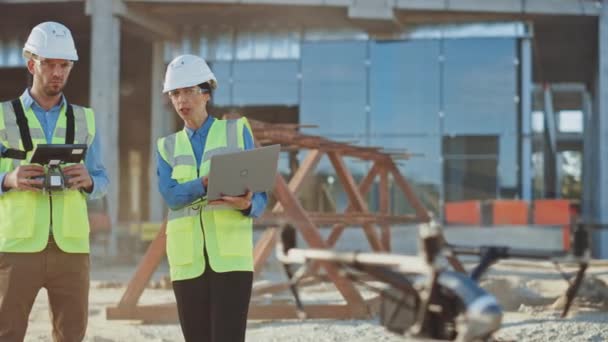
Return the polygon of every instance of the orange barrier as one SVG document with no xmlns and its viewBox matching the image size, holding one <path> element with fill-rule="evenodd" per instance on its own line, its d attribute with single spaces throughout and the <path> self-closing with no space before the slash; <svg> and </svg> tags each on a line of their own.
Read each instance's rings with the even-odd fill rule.
<svg viewBox="0 0 608 342">
<path fill-rule="evenodd" d="M 533 222 L 534 224 L 547 225 L 569 225 L 571 220 L 570 205 L 570 200 L 552 199 L 534 200 Z"/>
<path fill-rule="evenodd" d="M 562 225 L 562 230 L 563 246 L 565 250 L 570 250 L 570 227 L 572 219 L 572 214 L 569 200 L 557 199 L 543 199 L 534 201 L 533 220 L 533 224 L 546 225 Z"/>
<path fill-rule="evenodd" d="M 528 224 L 528 206 L 527 202 L 520 200 L 496 200 L 492 202 L 492 223 L 496 225 L 524 225 Z"/>
<path fill-rule="evenodd" d="M 561 199 L 542 199 L 533 201 L 533 207 L 529 208 L 528 202 L 521 200 L 502 200 L 482 201 L 474 200 L 454 202 L 449 202 L 445 204 L 445 224 L 485 225 L 528 225 L 531 219 L 533 225 L 543 225 L 562 226 L 562 232 L 563 246 L 564 250 L 570 250 L 570 227 L 572 219 L 576 214 L 572 210 L 570 201 Z M 532 216 L 528 215 L 532 209 Z"/>
<path fill-rule="evenodd" d="M 480 201 L 461 201 L 459 202 L 447 202 L 445 205 L 445 220 L 447 224 L 458 224 L 481 225 L 481 205 Z"/>
</svg>

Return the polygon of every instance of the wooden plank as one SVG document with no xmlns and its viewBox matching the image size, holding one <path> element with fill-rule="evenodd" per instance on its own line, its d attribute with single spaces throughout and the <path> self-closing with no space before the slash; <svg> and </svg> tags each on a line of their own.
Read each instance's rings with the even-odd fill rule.
<svg viewBox="0 0 608 342">
<path fill-rule="evenodd" d="M 376 176 L 381 169 L 378 163 L 374 163 L 373 167 L 372 167 L 368 173 L 361 182 L 359 186 L 359 190 L 363 195 L 367 195 L 370 190 Z M 339 222 L 338 224 L 334 225 L 326 242 L 329 247 L 334 247 L 342 233 L 347 226 Z M 307 272 L 309 274 L 317 274 L 319 267 L 318 262 L 313 262 L 310 266 L 306 266 L 309 268 Z M 345 212 L 348 213 L 354 210 L 353 208 L 353 204 L 350 202 Z"/>
<path fill-rule="evenodd" d="M 283 205 L 287 213 L 293 220 L 301 234 L 311 248 L 319 248 L 326 249 L 327 247 L 314 224 L 310 219 L 296 198 L 294 194 L 290 192 L 287 184 L 281 175 L 277 175 L 277 180 L 274 192 L 276 197 Z M 329 279 L 333 282 L 348 304 L 352 306 L 354 310 L 365 311 L 362 297 L 350 281 L 340 274 L 337 267 L 333 264 L 324 262 L 322 266 L 326 269 Z"/>
<path fill-rule="evenodd" d="M 281 282 L 279 283 L 274 283 L 258 285 L 253 287 L 252 292 L 252 297 L 259 296 L 266 294 L 277 293 L 289 290 L 290 282 Z M 303 287 L 315 285 L 319 283 L 324 280 L 322 278 L 314 277 L 308 277 L 303 279 L 298 282 L 297 286 L 300 290 Z"/>
<path fill-rule="evenodd" d="M 365 319 L 371 317 L 370 312 L 365 303 L 363 303 L 365 310 L 354 310 L 352 306 L 346 305 L 308 305 L 304 304 L 304 310 L 308 319 Z M 286 304 L 280 305 L 256 305 L 250 306 L 248 319 L 259 320 L 290 319 L 299 319 L 296 310 L 295 305 Z"/>
<path fill-rule="evenodd" d="M 390 211 L 389 185 L 388 180 L 388 173 L 386 169 L 382 169 L 380 173 L 379 196 L 379 211 L 384 214 L 388 215 Z M 386 251 L 391 251 L 391 238 L 390 225 L 381 222 L 381 241 L 383 246 Z"/>
<path fill-rule="evenodd" d="M 264 264 L 270 255 L 276 243 L 277 233 L 278 228 L 274 227 L 268 227 L 262 234 L 262 235 L 255 245 L 253 253 L 254 259 L 254 276 L 256 276 L 260 273 L 263 268 Z"/>
<path fill-rule="evenodd" d="M 364 178 L 359 186 L 360 192 L 365 195 L 368 193 L 378 172 L 380 169 L 376 162 Z M 345 227 L 342 223 L 335 225 L 330 234 L 327 241 L 328 246 L 332 247 L 334 246 Z M 354 206 L 350 203 L 346 210 L 347 213 L 352 211 Z"/>
<path fill-rule="evenodd" d="M 169 324 L 179 322 L 176 303 L 168 303 L 166 304 L 144 305 L 129 307 L 110 307 L 106 308 L 106 319 L 111 320 L 139 320 L 145 323 L 152 324 Z M 357 310 L 352 310 L 352 306 L 341 304 L 322 304 L 308 305 L 304 304 L 304 309 L 309 319 L 367 319 L 377 314 L 379 306 L 379 296 L 374 296 L 364 302 L 366 309 L 364 312 Z M 300 319 L 293 304 L 277 304 L 259 305 L 251 303 L 249 310 L 248 320 Z"/>
<path fill-rule="evenodd" d="M 166 324 L 179 322 L 178 317 L 177 307 L 175 303 L 170 303 L 168 304 L 162 304 L 141 306 L 125 307 L 112 307 L 106 308 L 106 319 L 111 320 L 140 320 L 146 323 Z"/>
<path fill-rule="evenodd" d="M 407 215 L 390 215 L 367 213 L 363 213 L 351 211 L 347 213 L 337 213 L 307 212 L 309 218 L 320 228 L 327 227 L 333 225 L 353 225 L 376 224 L 382 224 L 386 225 L 395 224 L 405 224 L 419 221 L 416 215 L 411 214 Z M 288 222 L 289 218 L 283 213 L 277 214 L 266 214 L 255 220 L 256 225 L 275 226 L 279 226 Z"/>
<path fill-rule="evenodd" d="M 120 308 L 129 307 L 134 307 L 137 303 L 140 297 L 162 259 L 165 255 L 166 245 L 166 221 L 164 221 L 155 239 L 153 240 L 137 268 L 133 277 L 130 281 L 118 305 Z"/>
<path fill-rule="evenodd" d="M 395 179 L 402 189 L 409 189 L 409 185 L 399 173 L 389 155 L 374 148 L 358 148 L 344 143 L 335 143 L 321 137 L 307 136 L 298 133 L 278 135 L 274 134 L 268 135 L 268 142 L 277 143 L 283 139 L 291 146 L 305 148 L 307 143 L 318 148 L 311 151 L 288 185 L 281 175 L 277 175 L 275 193 L 278 203 L 274 208 L 275 212 L 284 207 L 284 211 L 269 218 L 283 220 L 281 224 L 288 222 L 296 226 L 310 247 L 326 249 L 336 243 L 347 224 L 355 225 L 359 224 L 363 225 L 371 245 L 376 250 L 390 246 L 390 234 L 383 234 L 382 242 L 378 239 L 371 223 L 388 224 L 395 222 L 409 222 L 421 219 L 420 211 L 427 213 L 411 191 L 413 207 L 418 204 L 416 217 L 409 215 L 396 216 L 387 214 L 390 206 L 387 198 L 382 197 L 381 206 L 385 213 L 370 213 L 364 198 L 371 188 L 375 178 L 387 161 L 390 163 L 389 172 L 396 172 Z M 174 304 L 150 306 L 137 306 L 138 301 L 154 271 L 165 253 L 164 225 L 146 253 L 118 306 L 107 310 L 109 319 L 139 319 L 150 322 L 167 322 L 177 317 Z M 323 153 L 331 151 L 330 159 L 347 191 L 351 203 L 344 214 L 306 213 L 295 196 L 306 177 L 317 165 Z M 348 305 L 325 305 L 309 306 L 311 310 L 309 318 L 341 318 L 365 317 L 370 314 L 369 308 L 351 281 L 342 275 L 337 266 L 331 262 L 316 263 L 326 269 L 325 275 L 317 275 L 316 281 L 323 279 L 333 282 L 346 301 Z M 358 187 L 341 158 L 346 154 L 355 155 L 377 161 Z M 256 245 L 254 252 L 257 273 L 262 268 L 275 243 L 278 231 L 276 228 L 269 228 Z M 295 307 L 271 305 L 258 310 L 260 317 L 298 318 Z M 316 222 L 331 224 L 337 222 L 326 242 L 320 236 Z M 272 284 L 258 290 L 272 292 L 285 288 L 287 284 Z M 387 178 L 386 170 L 382 177 Z M 389 182 L 381 180 L 382 184 Z"/>
<path fill-rule="evenodd" d="M 288 187 L 294 194 L 298 194 L 306 178 L 317 166 L 323 154 L 320 150 L 310 150 L 306 157 L 296 172 L 290 180 Z M 284 210 L 281 203 L 276 203 L 272 211 L 275 212 Z"/>
<path fill-rule="evenodd" d="M 277 238 L 278 230 L 276 227 L 269 227 L 260 240 L 259 239 L 254 248 L 254 275 L 258 275 L 262 268 L 262 266 L 266 261 L 271 253 Z M 317 166 L 323 154 L 318 150 L 311 150 L 307 155 L 301 166 L 298 169 L 290 181 L 288 186 L 290 191 L 295 194 L 299 192 L 306 178 Z M 278 212 L 283 210 L 281 203 L 277 202 L 271 212 Z M 283 225 L 283 222 L 278 222 L 277 226 Z"/>
<path fill-rule="evenodd" d="M 354 179 L 338 153 L 334 152 L 329 152 L 328 155 L 345 190 L 354 208 L 358 211 L 366 213 L 368 212 L 368 207 L 366 202 L 358 188 Z M 374 251 L 382 251 L 383 249 L 382 245 L 372 224 L 364 224 L 363 227 L 367 238 L 371 246 Z"/>
<path fill-rule="evenodd" d="M 416 213 L 419 218 L 421 222 L 428 222 L 430 219 L 429 215 L 427 211 L 418 198 L 407 181 L 400 172 L 392 160 L 387 160 L 387 167 L 389 171 L 392 175 L 396 183 L 401 189 L 408 200 L 410 204 L 415 209 Z"/>
</svg>

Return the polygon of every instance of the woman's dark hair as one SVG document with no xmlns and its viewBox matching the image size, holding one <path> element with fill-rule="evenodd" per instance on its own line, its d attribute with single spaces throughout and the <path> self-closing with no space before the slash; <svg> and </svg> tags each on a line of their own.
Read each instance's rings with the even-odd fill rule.
<svg viewBox="0 0 608 342">
<path fill-rule="evenodd" d="M 210 84 L 207 82 L 205 82 L 197 85 L 201 90 L 202 88 L 203 93 L 208 93 L 210 96 L 208 103 L 211 104 L 212 104 L 213 100 L 212 88 Z"/>
<path fill-rule="evenodd" d="M 211 96 L 212 94 L 212 90 L 211 85 L 207 82 L 203 82 L 205 83 L 198 84 L 198 87 L 202 89 L 204 91 L 202 92 L 209 93 Z"/>
</svg>

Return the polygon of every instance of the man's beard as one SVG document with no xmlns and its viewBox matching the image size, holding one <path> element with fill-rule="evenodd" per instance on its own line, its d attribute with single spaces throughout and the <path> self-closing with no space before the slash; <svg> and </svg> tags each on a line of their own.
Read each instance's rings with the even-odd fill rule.
<svg viewBox="0 0 608 342">
<path fill-rule="evenodd" d="M 53 97 L 51 96 L 56 96 L 62 93 L 62 92 L 64 88 L 65 84 L 64 84 L 57 88 L 50 86 L 43 87 L 43 90 L 46 96 Z"/>
</svg>

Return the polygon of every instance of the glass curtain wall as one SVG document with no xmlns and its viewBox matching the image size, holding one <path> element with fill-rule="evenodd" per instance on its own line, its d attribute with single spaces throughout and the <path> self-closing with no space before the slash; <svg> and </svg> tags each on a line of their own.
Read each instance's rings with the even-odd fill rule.
<svg viewBox="0 0 608 342">
<path fill-rule="evenodd" d="M 338 32 L 329 40 L 323 40 L 315 32 L 297 29 L 237 31 L 221 27 L 217 32 L 206 31 L 198 36 L 189 33 L 187 37 L 191 42 L 187 48 L 210 60 L 220 86 L 214 97 L 214 104 L 221 107 L 250 108 L 264 106 L 279 106 L 297 108 L 299 123 L 320 126 L 303 132 L 347 142 L 410 153 L 411 159 L 396 163 L 428 208 L 440 214 L 444 201 L 517 197 L 519 189 L 518 172 L 519 76 L 518 37 L 514 36 L 472 38 L 427 35 L 423 38 L 386 41 L 375 41 L 360 32 Z M 348 200 L 329 161 L 323 158 L 310 193 L 326 193 L 323 199 L 310 199 L 309 203 L 325 203 L 313 210 L 342 210 L 348 205 Z M 400 190 L 391 181 L 392 210 L 396 213 L 412 212 Z M 358 182 L 364 177 L 371 165 L 355 160 L 344 160 Z M 377 209 L 378 195 L 375 189 L 369 196 L 371 209 Z M 283 159 L 282 168 L 290 163 Z M 304 156 L 301 152 L 297 159 L 302 160 Z"/>
</svg>

